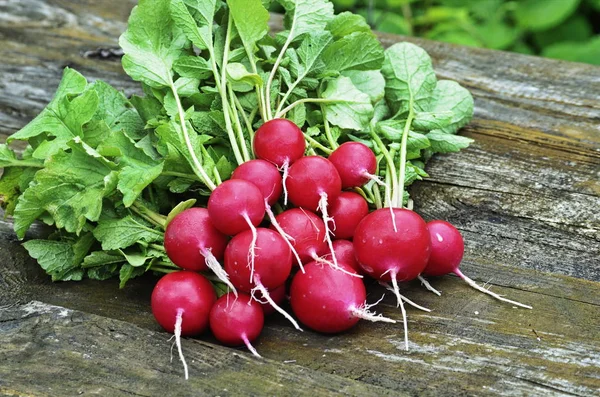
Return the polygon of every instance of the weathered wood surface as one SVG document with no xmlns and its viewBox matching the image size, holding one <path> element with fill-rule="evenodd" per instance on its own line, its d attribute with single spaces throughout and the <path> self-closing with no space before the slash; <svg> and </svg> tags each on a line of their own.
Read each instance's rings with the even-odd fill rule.
<svg viewBox="0 0 600 397">
<path fill-rule="evenodd" d="M 600 68 L 596 67 L 410 39 L 428 49 L 439 77 L 457 80 L 470 89 L 476 98 L 476 116 L 463 133 L 477 140 L 473 146 L 458 154 L 436 157 L 427 168 L 432 178 L 413 187 L 417 208 L 427 219 L 446 218 L 458 226 L 467 240 L 464 271 L 501 293 L 534 306 L 534 311 L 514 309 L 474 292 L 453 277 L 432 281 L 444 294 L 443 298 L 433 297 L 414 283 L 404 287 L 406 294 L 434 310 L 431 314 L 409 310 L 410 352 L 402 351 L 402 329 L 394 325 L 364 324 L 339 337 L 294 332 L 284 321 L 272 319 L 256 346 L 267 359 L 255 361 L 241 351 L 214 346 L 209 336 L 183 343 L 191 362 L 192 381 L 183 383 L 177 359 L 170 363 L 168 336 L 160 331 L 151 316 L 148 304 L 153 278 L 136 279 L 123 291 L 113 282 L 51 283 L 13 238 L 8 221 L 0 226 L 0 395 L 138 394 L 142 395 L 337 394 L 362 395 L 430 394 L 600 395 L 600 99 Z M 100 47 L 114 48 L 134 1 L 9 0 L 0 4 L 0 135 L 7 136 L 32 119 L 51 98 L 65 65 L 73 66 L 91 79 L 101 78 L 131 94 L 139 86 L 123 75 L 118 59 L 85 58 L 82 54 Z M 380 308 L 387 316 L 400 317 L 393 300 L 386 298 Z M 400 38 L 381 36 L 387 46 Z M 373 300 L 383 291 L 371 288 Z"/>
</svg>

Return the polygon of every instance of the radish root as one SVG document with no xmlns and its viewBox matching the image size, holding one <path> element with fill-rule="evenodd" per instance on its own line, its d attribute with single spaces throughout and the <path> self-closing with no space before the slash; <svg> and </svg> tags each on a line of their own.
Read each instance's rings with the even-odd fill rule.
<svg viewBox="0 0 600 397">
<path fill-rule="evenodd" d="M 289 161 L 286 159 L 280 170 L 283 172 L 282 178 L 282 182 L 284 197 L 284 205 L 286 205 L 287 207 L 288 197 L 288 193 L 286 183 L 288 177 L 289 169 Z"/>
<path fill-rule="evenodd" d="M 233 292 L 236 297 L 239 295 L 236 289 L 229 279 L 228 275 L 226 272 L 212 253 L 210 248 L 201 251 L 201 253 L 205 258 L 205 262 L 207 266 L 217 277 L 220 281 L 226 284 L 229 289 Z"/>
<path fill-rule="evenodd" d="M 359 274 L 354 272 L 350 272 L 342 268 L 334 263 L 333 262 L 321 257 L 319 257 L 314 253 L 313 252 L 312 259 L 319 263 L 326 264 L 335 269 L 342 272 L 354 277 L 361 278 L 363 278 L 363 276 Z"/>
<path fill-rule="evenodd" d="M 295 258 L 297 262 L 302 273 L 305 273 L 303 265 L 299 255 L 290 241 L 294 241 L 293 237 L 289 235 L 284 231 L 276 220 L 275 216 L 271 208 L 268 204 L 265 198 L 265 208 L 271 223 L 275 228 L 279 234 L 283 237 Z"/>
<path fill-rule="evenodd" d="M 255 356 L 259 358 L 263 358 L 261 356 L 250 342 L 245 333 L 243 334 L 242 335 L 242 339 L 244 343 L 250 352 Z"/>
<path fill-rule="evenodd" d="M 399 295 L 401 300 L 418 309 L 427 312 L 431 312 L 431 309 L 429 309 L 423 306 L 417 304 L 403 295 L 398 293 L 397 297 Z M 395 294 L 396 294 L 396 291 L 394 291 L 393 287 L 388 284 L 389 283 L 381 282 L 380 280 L 379 284 Z"/>
<path fill-rule="evenodd" d="M 252 223 L 248 215 L 244 212 L 243 216 L 249 227 L 252 233 L 252 238 L 250 247 L 248 255 L 248 261 L 251 267 L 250 278 L 250 283 L 254 279 L 255 259 L 256 253 L 255 253 L 257 241 L 257 234 L 256 227 Z"/>
<path fill-rule="evenodd" d="M 256 290 L 260 291 L 262 295 L 268 302 L 272 307 L 290 321 L 295 328 L 300 331 L 304 331 L 293 318 L 293 317 L 284 310 L 274 302 L 270 295 L 268 291 L 260 281 L 260 279 L 257 275 L 254 279 L 255 288 L 253 288 L 252 293 L 252 297 Z"/>
<path fill-rule="evenodd" d="M 393 291 L 397 298 L 397 307 L 400 306 L 403 318 L 403 324 L 405 336 L 405 350 L 408 351 L 409 349 L 408 335 L 407 316 L 402 297 L 402 295 L 400 294 L 395 272 L 391 272 L 391 279 L 393 287 Z"/>
<path fill-rule="evenodd" d="M 327 242 L 330 252 L 332 256 L 333 263 L 335 268 L 339 268 L 336 256 L 334 251 L 330 234 L 332 233 L 329 227 L 329 221 L 331 221 L 335 224 L 333 217 L 329 217 L 327 209 L 328 203 L 328 198 L 326 193 L 321 193 L 320 198 L 318 205 L 318 209 L 321 211 L 325 227 L 325 238 Z"/>
<path fill-rule="evenodd" d="M 370 321 L 375 322 L 397 323 L 392 319 L 385 317 L 381 314 L 376 314 L 368 310 L 375 306 L 382 301 L 385 295 L 383 295 L 378 301 L 372 304 L 367 304 L 366 302 L 361 306 L 357 308 L 354 308 L 351 310 L 353 315 L 359 318 Z"/>
<path fill-rule="evenodd" d="M 181 340 L 181 327 L 182 321 L 183 309 L 178 309 L 177 312 L 174 332 L 176 343 L 178 349 L 179 357 L 183 365 L 185 378 L 187 380 L 189 377 L 188 371 L 188 367 L 184 356 L 182 351 Z"/>
<path fill-rule="evenodd" d="M 532 309 L 532 307 L 512 300 L 507 299 L 499 295 L 480 286 L 473 280 L 468 277 L 462 273 L 459 269 L 454 269 L 454 273 L 463 280 L 470 286 L 475 289 L 479 291 L 489 295 L 501 301 L 509 303 L 523 308 Z"/>
<path fill-rule="evenodd" d="M 417 278 L 426 289 L 432 292 L 438 296 L 441 296 L 441 292 L 434 288 L 423 276 L 419 275 Z"/>
</svg>

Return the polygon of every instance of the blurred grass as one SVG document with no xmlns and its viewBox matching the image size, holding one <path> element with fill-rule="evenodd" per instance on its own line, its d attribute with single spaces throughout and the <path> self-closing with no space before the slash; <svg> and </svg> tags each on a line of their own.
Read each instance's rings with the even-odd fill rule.
<svg viewBox="0 0 600 397">
<path fill-rule="evenodd" d="M 600 65 L 600 0 L 332 0 L 337 12 L 350 11 L 363 15 L 374 30 L 404 35 L 410 35 L 457 44 L 539 55 L 546 57 Z"/>
</svg>

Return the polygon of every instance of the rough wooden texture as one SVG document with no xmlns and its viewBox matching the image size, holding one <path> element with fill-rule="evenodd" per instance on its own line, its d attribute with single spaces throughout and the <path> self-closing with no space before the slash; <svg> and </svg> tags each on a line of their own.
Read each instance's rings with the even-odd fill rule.
<svg viewBox="0 0 600 397">
<path fill-rule="evenodd" d="M 183 342 L 191 365 L 191 382 L 181 380 L 181 367 L 176 359 L 170 363 L 168 336 L 153 322 L 148 303 L 154 278 L 136 279 L 121 291 L 115 281 L 52 284 L 14 239 L 9 220 L 0 226 L 0 395 L 56 395 L 95 394 L 110 395 L 271 394 L 429 395 L 492 394 L 517 395 L 600 395 L 600 108 L 600 68 L 591 66 L 409 39 L 423 46 L 432 56 L 438 77 L 456 80 L 470 89 L 476 100 L 475 119 L 462 133 L 476 139 L 474 145 L 458 154 L 435 157 L 427 167 L 432 179 L 415 184 L 412 190 L 419 212 L 427 218 L 446 218 L 461 228 L 467 243 L 463 270 L 481 282 L 489 282 L 496 292 L 535 306 L 533 311 L 514 309 L 471 290 L 453 276 L 431 281 L 444 295 L 439 299 L 413 283 L 402 287 L 407 296 L 435 310 L 428 314 L 409 309 L 410 352 L 402 351 L 402 329 L 394 325 L 364 324 L 339 337 L 297 332 L 281 319 L 272 319 L 256 346 L 266 360 L 251 359 L 244 351 L 216 347 L 209 336 Z M 87 58 L 82 55 L 99 47 L 114 49 L 134 1 L 9 0 L 0 4 L 0 134 L 6 137 L 34 117 L 51 99 L 65 65 L 73 66 L 91 79 L 101 78 L 129 93 L 139 91 L 138 85 L 123 75 L 118 59 Z M 378 308 L 391 318 L 401 318 L 391 298 L 386 298 Z M 371 285 L 369 299 L 375 301 L 384 291 Z M 394 36 L 381 36 L 386 46 L 401 39 Z M 274 17 L 273 26 L 280 26 L 280 19 Z M 34 234 L 44 232 L 37 225 Z"/>
</svg>

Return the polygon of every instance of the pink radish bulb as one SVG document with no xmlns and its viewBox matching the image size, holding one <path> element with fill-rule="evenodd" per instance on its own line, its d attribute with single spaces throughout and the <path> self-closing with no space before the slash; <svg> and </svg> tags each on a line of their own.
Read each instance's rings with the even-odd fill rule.
<svg viewBox="0 0 600 397">
<path fill-rule="evenodd" d="M 356 273 L 360 274 L 364 273 L 358 262 L 355 255 L 353 243 L 349 240 L 339 239 L 332 242 L 333 247 L 338 263 L 342 263 L 352 268 Z"/>
<path fill-rule="evenodd" d="M 327 244 L 325 240 L 325 226 L 322 220 L 312 212 L 298 208 L 294 208 L 285 211 L 276 216 L 276 220 L 286 234 L 290 236 L 292 245 L 297 252 L 302 263 L 308 263 L 327 253 Z"/>
<path fill-rule="evenodd" d="M 165 251 L 174 264 L 184 269 L 194 271 L 203 271 L 209 269 L 222 281 L 232 289 L 234 293 L 238 292 L 230 282 L 227 275 L 219 263 L 223 257 L 228 237 L 216 229 L 210 220 L 208 212 L 205 208 L 190 208 L 174 217 L 165 230 L 164 241 Z"/>
<path fill-rule="evenodd" d="M 281 286 L 269 291 L 269 293 L 273 301 L 279 306 L 284 302 L 286 295 L 286 285 Z M 256 296 L 261 306 L 265 316 L 268 316 L 274 313 L 276 310 L 268 301 L 261 299 L 262 296 L 260 292 L 257 292 Z"/>
<path fill-rule="evenodd" d="M 326 265 L 315 262 L 311 262 L 305 266 L 305 273 L 298 272 L 294 277 L 290 289 L 290 300 L 292 309 L 302 324 L 313 330 L 324 333 L 337 333 L 350 329 L 362 318 L 374 321 L 396 322 L 395 321 L 369 313 L 366 303 L 366 290 L 362 280 L 347 274 L 354 271 L 349 267 L 340 262 L 339 266 L 345 271 L 338 270 Z"/>
<path fill-rule="evenodd" d="M 259 159 L 255 159 L 246 162 L 238 166 L 233 172 L 230 179 L 242 179 L 253 183 L 258 187 L 270 206 L 276 203 L 282 194 L 283 189 L 282 182 L 282 178 L 280 173 L 276 166 L 267 161 Z"/>
<path fill-rule="evenodd" d="M 163 276 L 157 283 L 153 290 L 151 297 L 151 306 L 153 315 L 159 324 L 167 331 L 175 335 L 179 356 L 184 368 L 185 378 L 188 379 L 188 370 L 181 346 L 181 336 L 190 336 L 200 334 L 208 327 L 210 311 L 216 300 L 216 294 L 212 285 L 207 279 L 198 273 L 187 271 L 178 271 Z"/>
<path fill-rule="evenodd" d="M 357 260 L 365 272 L 372 277 L 379 280 L 400 282 L 415 279 L 423 270 L 427 264 L 430 254 L 430 238 L 426 223 L 420 216 L 411 210 L 394 208 L 393 211 L 396 227 L 395 231 L 390 209 L 384 208 L 370 213 L 360 222 L 355 231 L 353 242 Z"/>
<path fill-rule="evenodd" d="M 296 206 L 315 211 L 320 210 L 323 205 L 323 197 L 328 202 L 334 201 L 341 192 L 342 183 L 338 172 L 333 164 L 328 160 L 319 156 L 307 156 L 298 160 L 290 167 L 286 185 L 288 192 L 290 201 Z"/>
<path fill-rule="evenodd" d="M 234 236 L 227 246 L 225 252 L 224 267 L 235 287 L 246 293 L 250 293 L 255 286 L 255 279 L 259 279 L 265 289 L 272 290 L 284 284 L 291 271 L 292 265 L 292 256 L 289 247 L 278 233 L 270 229 L 262 228 L 256 228 L 257 235 L 254 262 L 254 270 L 253 274 L 249 261 L 249 254 L 253 236 L 249 230 Z"/>
<path fill-rule="evenodd" d="M 303 156 L 306 146 L 304 135 L 298 126 L 291 121 L 286 119 L 273 119 L 266 122 L 256 130 L 253 140 L 253 149 L 257 158 L 265 160 L 274 164 L 279 167 L 288 167 Z"/>
<path fill-rule="evenodd" d="M 480 286 L 473 280 L 463 274 L 459 267 L 463 257 L 464 251 L 464 241 L 459 231 L 451 223 L 441 220 L 434 220 L 427 223 L 431 241 L 431 254 L 427 264 L 422 274 L 426 276 L 440 276 L 453 273 L 463 280 L 470 286 L 501 301 L 525 308 L 532 309 L 532 307 L 515 301 L 504 298 L 493 292 Z"/>
<path fill-rule="evenodd" d="M 365 184 L 371 179 L 375 178 L 377 163 L 376 157 L 372 150 L 364 144 L 357 142 L 346 142 L 341 145 L 331 153 L 328 159 L 332 162 L 339 173 L 342 181 L 342 188 L 347 189 L 361 186 Z"/>
<path fill-rule="evenodd" d="M 283 285 L 290 274 L 292 266 L 292 253 L 284 239 L 276 232 L 270 229 L 258 228 L 254 237 L 250 231 L 243 232 L 235 236 L 229 243 L 225 251 L 224 267 L 236 288 L 247 293 L 260 292 L 263 298 L 267 300 L 273 307 L 287 318 L 297 329 L 301 330 L 295 320 L 275 303 L 268 292 Z M 251 253 L 254 245 L 254 254 Z"/>
<path fill-rule="evenodd" d="M 330 203 L 329 215 L 333 220 L 335 227 L 330 227 L 333 231 L 334 238 L 339 239 L 349 239 L 353 237 L 356 227 L 360 222 L 369 212 L 368 203 L 360 194 L 352 192 L 342 192 L 335 200 Z"/>
<path fill-rule="evenodd" d="M 218 230 L 227 235 L 235 235 L 245 230 L 252 229 L 261 222 L 265 214 L 265 205 L 263 195 L 258 187 L 252 183 L 242 179 L 231 179 L 222 183 L 211 193 L 207 207 L 211 222 Z"/>
<path fill-rule="evenodd" d="M 221 343 L 228 346 L 236 346 L 245 345 L 255 356 L 261 357 L 251 343 L 258 338 L 263 328 L 264 322 L 264 314 L 260 304 L 255 301 L 247 294 L 240 294 L 236 297 L 233 293 L 229 293 L 220 297 L 213 306 L 210 312 L 209 321 L 211 330 L 216 339 Z"/>
</svg>

